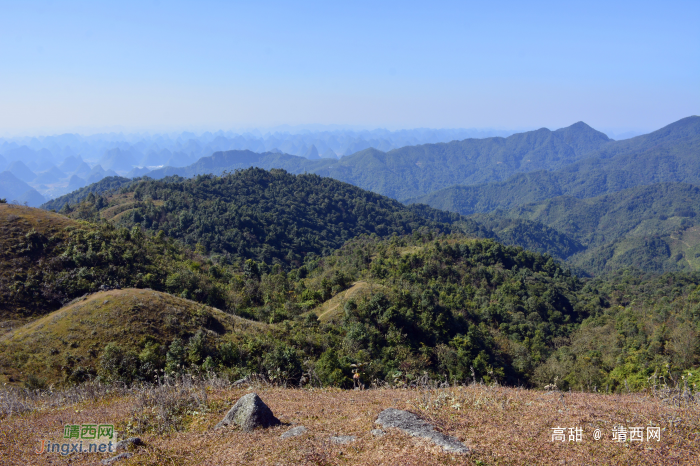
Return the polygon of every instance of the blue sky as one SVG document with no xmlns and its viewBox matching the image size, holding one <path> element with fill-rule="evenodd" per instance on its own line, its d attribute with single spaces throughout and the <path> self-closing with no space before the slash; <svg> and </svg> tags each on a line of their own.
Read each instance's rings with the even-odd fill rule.
<svg viewBox="0 0 700 466">
<path fill-rule="evenodd" d="M 651 130 L 700 111 L 700 1 L 538 2 L 167 2 L 163 1 L 117 2 L 0 2 L 0 135 L 92 130 L 119 127 L 129 130 L 212 130 L 308 124 L 337 124 L 396 129 L 418 127 L 517 128 L 560 127 L 582 120 L 597 128 L 621 130 Z"/>
</svg>

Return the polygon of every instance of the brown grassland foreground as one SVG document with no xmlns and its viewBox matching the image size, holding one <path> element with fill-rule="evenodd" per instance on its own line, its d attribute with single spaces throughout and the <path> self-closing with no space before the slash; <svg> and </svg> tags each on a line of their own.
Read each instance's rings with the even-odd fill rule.
<svg viewBox="0 0 700 466">
<path fill-rule="evenodd" d="M 146 445 L 133 450 L 133 456 L 112 464 L 127 465 L 406 465 L 518 464 L 633 465 L 641 464 L 670 465 L 699 463 L 700 408 L 697 403 L 639 393 L 618 395 L 532 390 L 475 384 L 435 389 L 373 389 L 360 391 L 282 388 L 257 383 L 252 387 L 235 388 L 222 379 L 195 380 L 184 378 L 155 386 L 130 389 L 88 385 L 41 395 L 13 388 L 0 393 L 0 462 L 4 465 L 54 464 L 97 464 L 111 455 L 92 453 L 62 455 L 55 453 L 35 454 L 42 439 L 62 442 L 64 424 L 113 423 L 121 438 L 139 436 Z M 465 443 L 473 451 L 468 455 L 448 454 L 433 445 L 390 428 L 382 438 L 371 435 L 378 413 L 391 407 L 412 411 L 435 425 L 436 429 Z M 214 431 L 214 426 L 240 397 L 254 390 L 268 405 L 283 425 L 246 433 L 233 426 Z M 644 441 L 620 443 L 612 440 L 612 429 L 617 426 L 644 427 Z M 582 427 L 583 441 L 552 442 L 553 427 Z M 280 435 L 295 425 L 304 425 L 308 430 L 300 436 L 281 440 Z M 646 441 L 646 426 L 660 426 L 661 441 Z M 355 435 L 355 442 L 342 445 L 330 443 L 330 436 Z M 593 440 L 594 429 L 602 429 L 603 439 Z"/>
</svg>

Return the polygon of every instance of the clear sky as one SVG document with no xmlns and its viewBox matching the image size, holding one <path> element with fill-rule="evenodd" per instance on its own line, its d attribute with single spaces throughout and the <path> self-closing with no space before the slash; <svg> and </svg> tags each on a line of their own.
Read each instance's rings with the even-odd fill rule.
<svg viewBox="0 0 700 466">
<path fill-rule="evenodd" d="M 82 131 L 120 126 L 128 130 L 223 129 L 308 124 L 342 124 L 395 129 L 418 127 L 512 128 L 561 127 L 582 120 L 597 128 L 654 129 L 700 111 L 700 1 L 581 1 L 534 2 L 512 1 L 289 2 L 53 1 L 0 1 L 0 135 Z"/>
</svg>

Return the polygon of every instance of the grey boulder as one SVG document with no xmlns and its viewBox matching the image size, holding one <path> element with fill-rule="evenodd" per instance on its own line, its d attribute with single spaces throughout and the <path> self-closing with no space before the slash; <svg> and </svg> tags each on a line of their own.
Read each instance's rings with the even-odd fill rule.
<svg viewBox="0 0 700 466">
<path fill-rule="evenodd" d="M 117 442 L 116 447 L 116 451 L 123 450 L 127 450 L 131 447 L 143 446 L 144 445 L 142 441 L 139 437 L 131 437 Z"/>
<path fill-rule="evenodd" d="M 375 422 L 385 428 L 397 428 L 411 436 L 425 438 L 440 446 L 447 452 L 464 454 L 470 452 L 469 448 L 454 437 L 448 436 L 436 431 L 433 426 L 411 412 L 390 408 L 381 412 Z"/>
<path fill-rule="evenodd" d="M 270 409 L 259 397 L 256 393 L 250 393 L 240 398 L 221 421 L 214 428 L 218 428 L 232 424 L 238 425 L 245 431 L 249 431 L 259 427 L 265 428 L 280 424 L 280 421 L 274 415 Z"/>
<path fill-rule="evenodd" d="M 282 434 L 281 437 L 283 439 L 299 436 L 306 432 L 308 430 L 303 426 L 298 426 L 293 428 L 292 428 Z"/>
</svg>

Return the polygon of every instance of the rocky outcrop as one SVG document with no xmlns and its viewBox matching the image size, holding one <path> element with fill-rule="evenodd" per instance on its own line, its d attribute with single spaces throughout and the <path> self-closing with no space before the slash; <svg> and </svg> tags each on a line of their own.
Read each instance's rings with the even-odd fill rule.
<svg viewBox="0 0 700 466">
<path fill-rule="evenodd" d="M 299 436 L 306 432 L 308 430 L 303 426 L 297 426 L 283 433 L 281 436 L 282 439 Z"/>
<path fill-rule="evenodd" d="M 440 446 L 447 452 L 464 454 L 470 451 L 465 445 L 455 438 L 436 431 L 433 426 L 411 412 L 390 408 L 381 412 L 375 422 L 385 428 L 397 428 L 410 435 L 427 439 Z"/>
<path fill-rule="evenodd" d="M 270 409 L 259 397 L 256 393 L 250 393 L 240 398 L 221 421 L 217 424 L 215 428 L 220 428 L 227 425 L 236 424 L 246 431 L 252 430 L 258 427 L 266 428 L 272 426 L 280 424 L 280 421 L 274 415 Z"/>
</svg>

